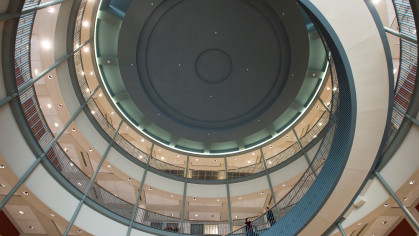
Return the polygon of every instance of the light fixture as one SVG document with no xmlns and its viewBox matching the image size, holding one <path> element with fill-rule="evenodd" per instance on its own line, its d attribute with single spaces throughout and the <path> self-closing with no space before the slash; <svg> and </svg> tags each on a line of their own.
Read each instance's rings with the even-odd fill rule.
<svg viewBox="0 0 419 236">
<path fill-rule="evenodd" d="M 171 215 L 172 216 L 174 216 L 173 212 Z"/>
<path fill-rule="evenodd" d="M 90 51 L 89 50 L 89 48 L 88 47 L 84 47 L 83 51 L 86 52 Z"/>
<path fill-rule="evenodd" d="M 195 217 L 198 217 L 198 214 L 196 214 Z"/>
<path fill-rule="evenodd" d="M 329 102 L 325 105 L 329 106 L 330 104 L 330 102 Z"/>
<path fill-rule="evenodd" d="M 128 130 L 128 127 L 126 127 L 125 130 Z"/>
<path fill-rule="evenodd" d="M 54 77 L 52 75 L 48 75 L 48 77 L 50 80 Z"/>
<path fill-rule="evenodd" d="M 50 217 L 55 217 L 57 215 L 53 214 L 49 214 L 52 216 Z"/>
<path fill-rule="evenodd" d="M 22 193 L 27 196 L 28 194 L 29 196 L 29 193 L 25 191 Z"/>
<path fill-rule="evenodd" d="M 93 75 L 93 72 L 90 72 L 89 75 Z"/>
<path fill-rule="evenodd" d="M 198 158 L 195 160 L 198 161 Z"/>
<path fill-rule="evenodd" d="M 174 197 L 173 193 L 172 195 L 171 193 L 171 197 Z"/>
<path fill-rule="evenodd" d="M 269 160 L 269 164 L 272 164 L 271 160 L 270 162 Z"/>
<path fill-rule="evenodd" d="M 249 163 L 251 163 L 250 159 L 248 162 Z"/>
<path fill-rule="evenodd" d="M 88 25 L 89 27 L 89 22 L 85 21 L 83 22 L 83 26 L 87 27 Z"/>
<path fill-rule="evenodd" d="M 178 154 L 177 157 L 180 157 Z"/>
<path fill-rule="evenodd" d="M 390 205 L 388 203 L 384 205 L 384 207 L 388 207 Z"/>
<path fill-rule="evenodd" d="M 141 139 L 141 142 L 144 142 L 144 139 Z"/>
<path fill-rule="evenodd" d="M 149 189 L 150 190 L 152 190 L 151 186 Z"/>
<path fill-rule="evenodd" d="M 34 227 L 33 226 L 29 226 L 30 229 L 34 229 Z"/>
<path fill-rule="evenodd" d="M 74 128 L 71 129 L 73 130 L 71 131 L 76 132 L 76 129 Z"/>
<path fill-rule="evenodd" d="M 217 201 L 220 201 L 220 199 L 217 199 Z"/>
<path fill-rule="evenodd" d="M 94 150 L 90 149 L 88 150 L 91 152 Z"/>
<path fill-rule="evenodd" d="M 303 125 L 305 125 L 305 122 L 302 122 Z"/>
<path fill-rule="evenodd" d="M 140 159 L 142 159 L 142 156 L 140 154 Z"/>
<path fill-rule="evenodd" d="M 111 165 L 106 166 L 109 168 L 111 168 Z"/>
<path fill-rule="evenodd" d="M 0 184 L 1 187 L 5 188 L 6 186 L 4 184 Z"/>
<path fill-rule="evenodd" d="M 82 71 L 81 74 L 84 75 L 85 75 L 84 71 Z"/>
<path fill-rule="evenodd" d="M 64 148 L 64 151 L 67 152 L 68 152 L 68 148 Z"/>
<path fill-rule="evenodd" d="M 59 127 L 59 124 L 57 123 L 54 124 L 55 127 Z"/>
<path fill-rule="evenodd" d="M 330 90 L 330 87 L 327 87 L 327 90 Z"/>
<path fill-rule="evenodd" d="M 39 75 L 39 71 L 38 70 L 34 70 L 35 75 Z"/>
<path fill-rule="evenodd" d="M 238 218 L 237 214 L 235 217 L 236 218 Z"/>
<path fill-rule="evenodd" d="M 81 186 L 81 183 L 79 181 L 78 186 Z"/>
<path fill-rule="evenodd" d="M 261 194 L 264 194 L 264 192 L 261 192 Z"/>
<path fill-rule="evenodd" d="M 215 162 L 217 162 L 217 159 L 215 159 Z"/>
<path fill-rule="evenodd" d="M 90 89 L 88 88 L 87 87 L 85 91 L 87 92 L 90 92 Z"/>
<path fill-rule="evenodd" d="M 81 233 L 82 233 L 82 230 L 79 230 L 76 232 Z"/>
<path fill-rule="evenodd" d="M 114 115 L 114 112 L 111 112 L 111 115 Z"/>
<path fill-rule="evenodd" d="M 383 225 L 387 223 L 387 221 L 383 221 L 382 223 Z"/>
<path fill-rule="evenodd" d="M 360 222 L 356 224 L 358 225 L 359 226 L 363 223 Z"/>
<path fill-rule="evenodd" d="M 160 147 L 158 151 L 161 151 Z"/>
<path fill-rule="evenodd" d="M 314 107 L 317 109 L 320 107 L 318 106 Z"/>
<path fill-rule="evenodd" d="M 314 135 L 313 138 L 316 138 L 317 136 L 318 135 Z"/>
<path fill-rule="evenodd" d="M 415 182 L 415 180 L 413 180 L 408 183 L 411 185 L 413 185 Z"/>
<path fill-rule="evenodd" d="M 48 7 L 47 9 L 48 13 L 54 13 L 54 11 L 55 11 L 53 7 Z"/>
<path fill-rule="evenodd" d="M 375 4 L 378 4 L 379 2 L 379 0 L 373 0 L 371 1 Z"/>
<path fill-rule="evenodd" d="M 19 214 L 23 215 L 24 213 L 24 211 L 19 211 Z"/>
<path fill-rule="evenodd" d="M 322 126 L 322 123 L 319 123 L 319 126 Z"/>
<path fill-rule="evenodd" d="M 99 97 L 102 97 L 103 96 L 101 92 L 99 95 Z"/>
<path fill-rule="evenodd" d="M 128 177 L 128 181 L 131 181 L 133 179 L 129 178 Z"/>
<path fill-rule="evenodd" d="M 404 200 L 402 201 L 405 201 L 409 198 L 406 197 L 402 199 Z"/>
<path fill-rule="evenodd" d="M 287 135 L 287 139 L 288 138 L 291 136 Z"/>
<path fill-rule="evenodd" d="M 195 201 L 198 199 L 194 198 L 192 199 Z"/>
<path fill-rule="evenodd" d="M 236 160 L 236 158 L 235 158 L 232 160 Z"/>
<path fill-rule="evenodd" d="M 252 155 L 255 155 L 255 153 L 252 153 Z"/>
<path fill-rule="evenodd" d="M 283 184 L 282 187 L 285 187 L 287 185 Z"/>
<path fill-rule="evenodd" d="M 161 157 L 162 160 L 164 160 L 164 157 Z"/>
<path fill-rule="evenodd" d="M 0 169 L 4 169 L 5 168 L 4 165 L 0 164 Z"/>
<path fill-rule="evenodd" d="M 393 72 L 393 74 L 396 74 L 397 73 L 397 69 L 394 69 Z"/>
<path fill-rule="evenodd" d="M 51 104 L 47 104 L 47 106 L 50 110 L 52 107 L 52 105 Z"/>
<path fill-rule="evenodd" d="M 95 114 L 95 111 L 91 111 L 92 114 Z"/>
<path fill-rule="evenodd" d="M 336 91 L 338 89 L 335 87 L 334 86 L 333 91 Z"/>
<path fill-rule="evenodd" d="M 70 166 L 74 166 L 74 164 L 72 163 L 70 163 Z"/>
<path fill-rule="evenodd" d="M 62 104 L 58 104 L 58 107 L 61 108 L 62 108 L 63 105 Z"/>
<path fill-rule="evenodd" d="M 45 49 L 50 49 L 51 47 L 51 43 L 48 41 L 43 41 L 42 43 L 42 47 Z"/>
<path fill-rule="evenodd" d="M 243 198 L 241 197 L 237 198 L 240 200 Z"/>
<path fill-rule="evenodd" d="M 271 148 L 273 148 L 272 144 L 270 147 Z"/>
</svg>

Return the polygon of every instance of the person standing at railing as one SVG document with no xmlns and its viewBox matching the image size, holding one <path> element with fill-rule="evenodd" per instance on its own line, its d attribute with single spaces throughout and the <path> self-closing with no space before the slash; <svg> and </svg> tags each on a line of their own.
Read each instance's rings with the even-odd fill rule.
<svg viewBox="0 0 419 236">
<path fill-rule="evenodd" d="M 251 220 L 249 218 L 245 218 L 245 226 L 246 234 L 244 235 L 249 236 L 258 236 L 258 234 L 253 231 L 253 228 Z"/>
<path fill-rule="evenodd" d="M 266 213 L 266 218 L 268 222 L 269 222 L 271 227 L 276 223 L 274 215 L 271 209 L 268 208 L 270 207 L 266 207 L 265 209 Z"/>
</svg>

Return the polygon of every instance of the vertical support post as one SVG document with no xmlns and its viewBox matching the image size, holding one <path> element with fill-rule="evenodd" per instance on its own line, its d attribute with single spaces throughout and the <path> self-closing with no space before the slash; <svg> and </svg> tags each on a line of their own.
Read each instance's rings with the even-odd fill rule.
<svg viewBox="0 0 419 236">
<path fill-rule="evenodd" d="M 0 204 L 0 211 L 4 207 L 11 198 L 16 191 L 17 191 L 30 175 L 34 170 L 40 162 L 44 160 L 48 152 L 58 140 L 65 131 L 78 115 L 87 103 L 93 96 L 98 89 L 99 89 L 101 85 L 99 85 L 94 91 L 91 95 L 82 106 L 80 106 L 78 110 L 74 113 L 70 119 L 65 125 L 58 135 L 54 138 L 46 148 L 39 158 L 36 159 L 36 160 L 25 173 L 19 180 L 17 183 L 7 195 Z"/>
<path fill-rule="evenodd" d="M 231 204 L 230 199 L 230 194 L 228 178 L 228 174 L 227 161 L 226 156 L 224 156 L 225 164 L 226 180 L 227 195 L 228 203 L 229 218 L 230 228 L 230 232 L 233 231 L 232 220 Z"/>
<path fill-rule="evenodd" d="M 63 236 L 67 236 L 82 206 L 91 188 L 92 187 L 101 167 L 108 154 L 113 143 L 116 137 L 117 136 L 121 126 L 122 126 L 123 121 L 122 119 L 111 141 L 108 145 L 99 164 L 98 165 L 96 170 L 93 176 L 90 180 L 88 185 L 85 190 L 81 200 L 80 201 L 70 221 L 63 235 Z"/>
<path fill-rule="evenodd" d="M 186 199 L 187 185 L 188 174 L 189 164 L 189 155 L 188 153 L 187 158 L 186 168 L 185 175 L 184 189 L 183 196 L 183 202 L 182 206 L 181 221 L 180 230 L 180 234 L 183 235 L 184 227 L 184 215 Z"/>
<path fill-rule="evenodd" d="M 416 229 L 417 230 L 419 231 L 419 226 L 418 222 L 417 222 L 409 211 L 402 203 L 395 193 L 383 178 L 378 171 L 374 171 L 375 174 L 380 181 L 393 198 L 405 214 L 406 216 Z"/>
<path fill-rule="evenodd" d="M 306 152 L 305 151 L 303 146 L 294 128 L 292 129 L 295 136 L 303 153 L 305 158 L 313 173 L 316 178 L 317 176 L 317 175 L 314 168 L 311 166 L 311 162 Z"/>
<path fill-rule="evenodd" d="M 266 174 L 270 188 L 271 192 L 274 202 L 274 203 L 278 202 L 276 201 L 275 192 L 274 194 L 273 188 L 268 170 L 264 156 L 262 148 L 260 148 L 260 150 L 261 154 L 265 169 Z"/>
<path fill-rule="evenodd" d="M 346 235 L 342 226 L 341 223 L 339 223 L 337 224 L 340 231 L 342 235 L 342 236 L 346 236 Z"/>
<path fill-rule="evenodd" d="M 146 175 L 149 165 L 151 157 L 152 159 L 152 154 L 154 146 L 154 142 L 153 142 L 151 147 L 147 162 L 147 165 L 144 171 L 138 194 L 131 218 L 129 228 L 128 226 L 127 234 L 125 235 L 129 236 L 130 235 L 133 223 L 134 220 L 138 209 L 139 201 L 140 200 L 143 187 L 145 180 Z"/>
<path fill-rule="evenodd" d="M 329 113 L 330 115 L 331 113 L 331 111 L 330 110 L 320 97 L 319 96 L 319 100 L 325 108 Z"/>
</svg>

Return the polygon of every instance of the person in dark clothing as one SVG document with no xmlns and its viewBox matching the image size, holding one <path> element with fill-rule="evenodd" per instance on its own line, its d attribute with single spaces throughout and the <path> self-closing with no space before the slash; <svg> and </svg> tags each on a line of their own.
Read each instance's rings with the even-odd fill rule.
<svg viewBox="0 0 419 236">
<path fill-rule="evenodd" d="M 251 223 L 250 219 L 246 218 L 245 219 L 245 224 L 246 236 L 258 236 L 258 234 L 253 231 L 252 221 Z"/>
<path fill-rule="evenodd" d="M 266 212 L 267 220 L 270 224 L 271 227 L 276 223 L 274 215 L 272 211 L 272 210 L 267 207 L 265 208 Z"/>
</svg>

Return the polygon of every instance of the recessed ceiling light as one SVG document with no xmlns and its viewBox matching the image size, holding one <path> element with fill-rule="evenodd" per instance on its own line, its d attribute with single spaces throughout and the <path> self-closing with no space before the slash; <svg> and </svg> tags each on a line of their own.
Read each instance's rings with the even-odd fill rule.
<svg viewBox="0 0 419 236">
<path fill-rule="evenodd" d="M 62 108 L 63 105 L 62 104 L 58 104 L 58 107 L 61 108 Z"/>
<path fill-rule="evenodd" d="M 94 150 L 90 149 L 88 150 L 91 152 Z"/>
<path fill-rule="evenodd" d="M 19 211 L 18 210 L 19 214 L 23 215 L 24 213 L 24 211 Z"/>
<path fill-rule="evenodd" d="M 220 201 L 220 199 L 217 199 L 217 201 Z"/>
<path fill-rule="evenodd" d="M 161 151 L 160 147 L 158 151 Z"/>
<path fill-rule="evenodd" d="M 79 181 L 78 186 L 81 186 L 81 183 Z"/>
<path fill-rule="evenodd" d="M 287 139 L 288 138 L 291 136 L 287 135 Z"/>
<path fill-rule="evenodd" d="M 144 139 L 141 139 L 141 142 L 144 142 Z"/>
<path fill-rule="evenodd" d="M 302 122 L 303 125 L 305 125 L 305 122 Z"/>
<path fill-rule="evenodd" d="M 149 189 L 150 190 L 152 190 L 151 186 Z"/>
<path fill-rule="evenodd" d="M 329 106 L 330 104 L 330 102 L 329 102 L 325 105 Z"/>
<path fill-rule="evenodd" d="M 109 168 L 111 168 L 111 165 L 106 166 Z"/>
<path fill-rule="evenodd" d="M 383 221 L 382 223 L 383 225 L 387 223 L 387 221 Z"/>
<path fill-rule="evenodd" d="M 49 13 L 54 13 L 54 11 L 55 11 L 53 7 L 48 7 L 47 10 Z"/>
<path fill-rule="evenodd" d="M 43 41 L 42 43 L 42 47 L 45 49 L 50 49 L 51 47 L 51 43 L 48 41 Z"/>
<path fill-rule="evenodd" d="M 125 130 L 128 130 L 128 127 L 126 127 Z"/>
<path fill-rule="evenodd" d="M 327 87 L 327 90 L 330 90 L 330 87 Z"/>
<path fill-rule="evenodd" d="M 215 162 L 217 162 L 217 159 L 215 159 Z"/>
<path fill-rule="evenodd" d="M 78 233 L 82 233 L 82 230 L 78 230 Z"/>
<path fill-rule="evenodd" d="M 232 160 L 236 160 L 236 158 L 235 158 Z"/>
<path fill-rule="evenodd" d="M 415 182 L 415 180 L 413 180 L 408 183 L 411 185 L 413 185 Z"/>
<path fill-rule="evenodd" d="M 3 184 L 0 184 L 0 186 L 4 188 L 5 187 L 7 187 Z"/>
<path fill-rule="evenodd" d="M 54 77 L 52 75 L 48 75 L 48 77 L 50 80 Z"/>
<path fill-rule="evenodd" d="M 90 72 L 89 75 L 93 75 L 93 72 Z"/>
<path fill-rule="evenodd" d="M 107 63 L 109 64 L 110 62 L 108 59 Z"/>
<path fill-rule="evenodd" d="M 129 178 L 128 177 L 128 181 L 131 181 L 133 179 Z"/>
<path fill-rule="evenodd" d="M 114 115 L 114 112 L 111 112 L 111 115 Z"/>
<path fill-rule="evenodd" d="M 90 92 L 90 89 L 88 88 L 87 87 L 85 91 L 87 92 Z"/>
<path fill-rule="evenodd" d="M 388 207 L 390 205 L 388 203 L 384 205 L 384 207 Z"/>
<path fill-rule="evenodd" d="M 5 168 L 4 165 L 0 164 L 0 169 L 4 169 Z"/>
<path fill-rule="evenodd" d="M 50 110 L 52 107 L 52 105 L 51 104 L 47 104 L 47 106 Z"/>
<path fill-rule="evenodd" d="M 241 197 L 238 198 L 239 200 L 243 198 Z"/>
<path fill-rule="evenodd" d="M 88 52 L 89 50 L 89 48 L 88 47 L 84 47 L 83 51 L 84 49 L 84 52 Z"/>
<path fill-rule="evenodd" d="M 318 135 L 314 135 L 313 138 L 316 138 L 317 136 Z"/>
<path fill-rule="evenodd" d="M 172 216 L 174 216 L 173 212 L 171 215 Z"/>
<path fill-rule="evenodd" d="M 74 166 L 74 164 L 72 163 L 70 163 L 70 166 Z"/>
<path fill-rule="evenodd" d="M 99 97 L 102 97 L 103 96 L 101 92 L 99 95 Z"/>
<path fill-rule="evenodd" d="M 64 148 L 64 151 L 67 152 L 68 152 L 68 148 Z"/>
<path fill-rule="evenodd" d="M 264 194 L 264 192 L 261 192 L 261 194 Z"/>
<path fill-rule="evenodd" d="M 57 123 L 53 124 L 56 126 L 54 127 L 59 127 L 59 124 Z"/>
<path fill-rule="evenodd" d="M 198 161 L 198 159 L 195 160 Z"/>
<path fill-rule="evenodd" d="M 255 153 L 252 153 L 252 155 L 255 155 Z"/>
<path fill-rule="evenodd" d="M 236 218 L 238 218 L 237 214 L 235 217 Z"/>
<path fill-rule="evenodd" d="M 76 132 L 76 129 L 74 128 L 71 129 L 73 130 L 71 131 Z"/>
<path fill-rule="evenodd" d="M 91 111 L 92 114 L 95 114 L 95 111 Z"/>
<path fill-rule="evenodd" d="M 162 160 L 164 160 L 164 157 L 161 157 Z"/>
<path fill-rule="evenodd" d="M 53 214 L 49 214 L 52 216 L 50 217 L 55 217 L 57 215 Z"/>
<path fill-rule="evenodd" d="M 178 154 L 177 157 L 180 157 Z"/>
<path fill-rule="evenodd" d="M 314 107 L 317 109 L 320 107 L 318 106 Z"/>
<path fill-rule="evenodd" d="M 360 222 L 356 224 L 358 225 L 359 226 L 363 223 Z"/>
<path fill-rule="evenodd" d="M 285 187 L 287 185 L 284 184 L 281 186 Z"/>
<path fill-rule="evenodd" d="M 34 70 L 35 75 L 39 75 L 39 71 L 38 70 Z"/>
<path fill-rule="evenodd" d="M 250 159 L 248 162 L 249 163 L 251 163 Z"/>
<path fill-rule="evenodd" d="M 322 123 L 319 123 L 319 126 L 322 126 Z"/>
<path fill-rule="evenodd" d="M 198 214 L 196 214 L 195 217 L 198 217 Z"/>
<path fill-rule="evenodd" d="M 173 193 L 172 195 L 171 193 L 171 197 L 174 197 Z"/>
<path fill-rule="evenodd" d="M 198 199 L 194 198 L 192 199 L 195 201 Z"/>
<path fill-rule="evenodd" d="M 269 160 L 269 164 L 272 164 L 271 160 L 270 162 Z"/>
<path fill-rule="evenodd" d="M 140 154 L 140 159 L 142 159 L 143 158 Z"/>
<path fill-rule="evenodd" d="M 270 148 L 273 148 L 272 144 L 271 146 L 270 144 Z"/>
<path fill-rule="evenodd" d="M 406 197 L 402 200 L 405 201 L 409 198 Z"/>
<path fill-rule="evenodd" d="M 83 22 L 83 26 L 87 27 L 88 25 L 89 27 L 89 22 L 85 21 Z"/>
<path fill-rule="evenodd" d="M 335 87 L 334 86 L 333 91 L 336 91 L 338 89 Z"/>
<path fill-rule="evenodd" d="M 33 226 L 29 226 L 30 229 L 34 229 L 34 227 Z"/>
</svg>

